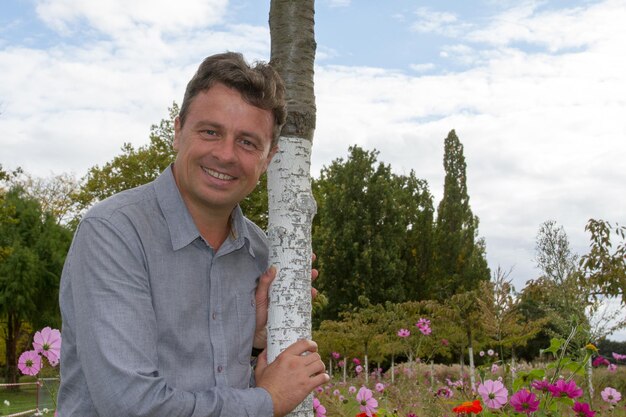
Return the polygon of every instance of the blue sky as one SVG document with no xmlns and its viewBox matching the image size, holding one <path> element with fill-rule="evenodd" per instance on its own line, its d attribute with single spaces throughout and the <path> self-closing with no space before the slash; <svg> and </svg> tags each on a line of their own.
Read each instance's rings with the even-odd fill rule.
<svg viewBox="0 0 626 417">
<path fill-rule="evenodd" d="M 583 228 L 590 217 L 626 224 L 626 54 L 622 51 L 626 32 L 626 0 L 515 1 L 317 0 L 316 5 L 316 95 L 318 112 L 312 157 L 312 175 L 334 159 L 346 156 L 350 144 L 380 150 L 380 159 L 402 174 L 414 170 L 418 177 L 426 179 L 438 203 L 443 190 L 443 140 L 453 128 L 464 145 L 472 210 L 480 219 L 480 235 L 486 238 L 489 266 L 509 270 L 517 290 L 539 274 L 533 263 L 536 234 L 542 222 L 552 219 L 565 228 L 575 252 L 586 253 L 589 239 Z M 204 56 L 226 50 L 242 51 L 248 59 L 269 60 L 268 1 L 248 0 L 109 0 L 105 2 L 76 0 L 7 0 L 0 2 L 0 164 L 7 168 L 21 167 L 38 177 L 68 172 L 82 178 L 89 167 L 109 161 L 126 141 L 137 145 L 146 144 L 150 125 L 164 118 L 173 100 L 180 103 L 186 82 Z"/>
</svg>

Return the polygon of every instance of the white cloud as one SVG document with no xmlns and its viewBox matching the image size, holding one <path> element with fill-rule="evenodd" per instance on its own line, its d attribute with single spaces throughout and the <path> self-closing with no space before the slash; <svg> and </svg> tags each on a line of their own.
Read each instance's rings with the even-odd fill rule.
<svg viewBox="0 0 626 417">
<path fill-rule="evenodd" d="M 180 0 L 174 2 L 166 0 L 136 0 L 130 1 L 118 0 L 96 1 L 70 0 L 39 0 L 36 7 L 36 11 L 40 19 L 54 29 L 65 34 L 69 34 L 73 31 L 72 26 L 77 24 L 84 20 L 87 25 L 111 36 L 124 36 L 127 32 L 142 29 L 146 30 L 154 29 L 166 33 L 178 33 L 197 28 L 203 28 L 220 23 L 224 15 L 228 4 L 228 0 L 208 0 L 204 1 Z"/>
</svg>

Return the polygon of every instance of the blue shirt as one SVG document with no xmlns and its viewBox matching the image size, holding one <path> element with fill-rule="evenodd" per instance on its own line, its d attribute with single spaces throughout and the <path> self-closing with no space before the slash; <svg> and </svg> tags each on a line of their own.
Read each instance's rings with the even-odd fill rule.
<svg viewBox="0 0 626 417">
<path fill-rule="evenodd" d="M 58 396 L 58 409 L 60 417 L 117 417 L 148 416 L 152 417 L 273 416 L 272 399 L 265 389 L 251 387 L 250 355 L 255 325 L 255 308 L 254 297 L 257 279 L 268 266 L 268 249 L 265 234 L 236 208 L 231 215 L 231 233 L 216 253 L 201 237 L 181 197 L 170 166 L 152 183 L 120 193 L 96 205 L 85 215 L 77 230 L 66 260 L 61 280 L 60 301 L 62 320 L 61 385 Z"/>
</svg>

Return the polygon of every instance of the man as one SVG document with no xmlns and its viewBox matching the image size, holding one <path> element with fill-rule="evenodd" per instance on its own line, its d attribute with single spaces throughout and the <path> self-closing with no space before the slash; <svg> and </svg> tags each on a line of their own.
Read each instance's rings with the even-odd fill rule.
<svg viewBox="0 0 626 417">
<path fill-rule="evenodd" d="M 227 53 L 207 57 L 187 86 L 179 117 L 175 118 L 175 162 L 152 183 L 117 194 L 93 207 L 84 217 L 77 230 L 64 267 L 60 293 L 63 338 L 58 412 L 61 417 L 199 416 L 285 416 L 314 389 L 329 379 L 314 342 L 302 340 L 292 344 L 269 366 L 264 352 L 260 355 L 252 378 L 251 351 L 265 348 L 265 324 L 267 317 L 267 292 L 276 271 L 268 266 L 268 250 L 264 232 L 243 216 L 238 204 L 252 191 L 276 152 L 277 138 L 286 118 L 283 83 L 272 68 L 261 62 L 251 69 L 240 54 Z"/>
</svg>

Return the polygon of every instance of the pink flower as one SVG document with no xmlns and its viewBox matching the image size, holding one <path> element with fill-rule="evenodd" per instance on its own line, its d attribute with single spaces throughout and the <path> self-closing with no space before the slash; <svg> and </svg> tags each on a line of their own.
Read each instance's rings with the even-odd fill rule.
<svg viewBox="0 0 626 417">
<path fill-rule="evenodd" d="M 41 354 L 47 358 L 52 366 L 55 366 L 58 362 L 60 357 L 61 343 L 61 334 L 59 330 L 46 327 L 43 329 L 35 333 L 33 342 L 33 346 L 36 352 Z"/>
<path fill-rule="evenodd" d="M 360 365 L 361 362 L 360 361 L 358 358 L 353 358 L 353 360 L 352 360 L 355 365 Z"/>
<path fill-rule="evenodd" d="M 531 383 L 531 387 L 539 391 L 548 392 L 551 384 L 546 380 L 535 380 Z"/>
<path fill-rule="evenodd" d="M 446 339 L 441 339 L 441 343 L 443 346 L 447 346 L 449 345 L 449 341 Z"/>
<path fill-rule="evenodd" d="M 484 357 L 485 353 L 485 352 L 481 350 L 479 353 L 480 358 L 481 357 Z"/>
<path fill-rule="evenodd" d="M 493 349 L 489 349 L 487 352 L 488 356 L 493 356 L 495 352 L 494 353 Z"/>
<path fill-rule="evenodd" d="M 453 391 L 451 390 L 447 387 L 442 387 L 437 391 L 436 396 L 446 398 L 451 398 L 453 395 Z"/>
<path fill-rule="evenodd" d="M 491 372 L 495 374 L 496 373 L 498 372 L 499 368 L 499 367 L 496 363 L 492 364 L 491 368 Z"/>
<path fill-rule="evenodd" d="M 334 397 L 335 396 L 339 396 L 340 395 L 340 391 L 337 389 L 336 388 L 333 392 Z"/>
<path fill-rule="evenodd" d="M 36 351 L 32 350 L 30 351 L 26 351 L 21 354 L 18 360 L 18 368 L 23 374 L 32 376 L 37 375 L 42 366 L 41 357 Z"/>
<path fill-rule="evenodd" d="M 365 387 L 361 387 L 357 393 L 356 398 L 359 403 L 359 407 L 360 411 L 366 413 L 367 417 L 372 417 L 373 413 L 377 411 L 378 404 L 377 400 L 373 396 L 372 391 Z"/>
<path fill-rule="evenodd" d="M 611 372 L 615 372 L 617 369 L 617 365 L 615 364 L 610 363 L 607 367 L 608 371 Z"/>
<path fill-rule="evenodd" d="M 617 361 L 622 360 L 626 360 L 626 356 L 625 354 L 621 354 L 614 352 L 612 352 L 612 354 L 613 358 Z"/>
<path fill-rule="evenodd" d="M 592 366 L 594 367 L 598 367 L 602 365 L 608 365 L 611 363 L 606 358 L 600 355 L 601 356 L 596 357 L 592 362 Z"/>
<path fill-rule="evenodd" d="M 508 392 L 501 381 L 486 380 L 478 386 L 478 393 L 482 398 L 485 405 L 489 408 L 498 409 L 505 405 L 507 401 L 508 396 Z"/>
<path fill-rule="evenodd" d="M 348 392 L 353 394 L 357 392 L 357 391 L 356 387 L 352 386 L 351 385 L 348 389 Z"/>
<path fill-rule="evenodd" d="M 326 417 L 326 410 L 325 408 L 320 402 L 317 398 L 313 398 L 313 404 L 315 415 L 315 417 Z"/>
<path fill-rule="evenodd" d="M 522 413 L 526 413 L 528 415 L 538 410 L 540 401 L 535 394 L 525 389 L 522 389 L 512 395 L 509 402 L 516 412 Z"/>
<path fill-rule="evenodd" d="M 341 361 L 339 361 L 338 364 L 339 367 L 344 367 L 345 363 L 343 360 Z"/>
<path fill-rule="evenodd" d="M 335 360 L 340 358 L 340 353 L 336 352 L 332 352 L 331 355 L 334 360 L 335 358 Z"/>
<path fill-rule="evenodd" d="M 554 397 L 568 397 L 573 399 L 576 398 L 581 397 L 583 393 L 582 389 L 577 387 L 575 381 L 571 380 L 572 381 L 567 382 L 560 378 L 555 384 L 548 387 L 549 390 Z"/>
<path fill-rule="evenodd" d="M 601 392 L 601 396 L 604 401 L 611 404 L 615 404 L 621 400 L 621 395 L 618 391 L 611 387 L 607 387 Z"/>
<path fill-rule="evenodd" d="M 416 326 L 423 335 L 428 335 L 433 331 L 430 327 L 430 320 L 424 318 L 420 318 L 416 324 Z"/>
<path fill-rule="evenodd" d="M 380 383 L 376 383 L 375 388 L 376 391 L 379 392 L 383 392 L 385 388 L 385 386 L 384 384 L 379 382 Z"/>
<path fill-rule="evenodd" d="M 401 328 L 397 333 L 398 336 L 402 338 L 405 338 L 411 335 L 410 331 L 407 329 Z"/>
<path fill-rule="evenodd" d="M 357 365 L 355 368 L 356 373 L 359 374 L 363 371 L 363 367 L 361 365 Z"/>
<path fill-rule="evenodd" d="M 594 417 L 596 413 L 590 409 L 590 407 L 588 403 L 584 403 L 576 402 L 575 403 L 572 409 L 577 414 L 574 414 L 578 417 Z"/>
</svg>

